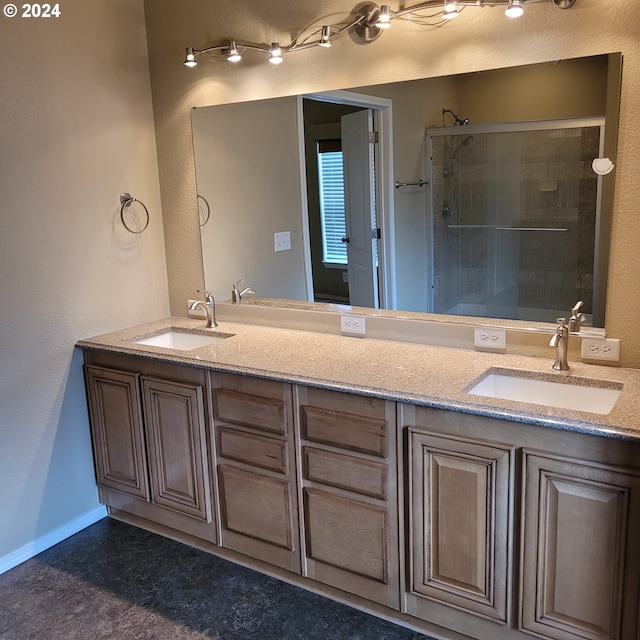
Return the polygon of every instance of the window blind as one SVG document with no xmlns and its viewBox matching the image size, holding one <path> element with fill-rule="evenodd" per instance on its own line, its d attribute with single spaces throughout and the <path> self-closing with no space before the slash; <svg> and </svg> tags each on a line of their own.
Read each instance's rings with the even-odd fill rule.
<svg viewBox="0 0 640 640">
<path fill-rule="evenodd" d="M 342 151 L 336 149 L 335 141 L 319 141 L 318 148 L 319 184 L 320 207 L 323 247 L 323 262 L 341 264 L 347 264 L 347 245 L 341 239 L 346 236 L 344 192 L 343 159 Z"/>
</svg>

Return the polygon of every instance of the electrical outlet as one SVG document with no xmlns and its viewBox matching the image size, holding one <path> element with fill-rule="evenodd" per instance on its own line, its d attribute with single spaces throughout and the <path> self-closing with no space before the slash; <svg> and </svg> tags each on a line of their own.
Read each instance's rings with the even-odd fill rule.
<svg viewBox="0 0 640 640">
<path fill-rule="evenodd" d="M 192 311 L 191 306 L 197 300 L 188 300 L 188 315 L 192 317 L 205 317 L 206 319 L 206 311 L 200 305 L 197 309 L 193 310 Z"/>
<path fill-rule="evenodd" d="M 502 351 L 506 349 L 506 330 L 493 328 L 481 327 L 474 327 L 474 347 L 484 350 L 498 350 Z"/>
<path fill-rule="evenodd" d="M 285 251 L 291 249 L 291 235 L 289 231 L 283 232 L 278 232 L 274 234 L 274 248 L 275 252 Z"/>
<path fill-rule="evenodd" d="M 365 316 L 347 315 L 341 315 L 341 332 L 344 334 L 365 336 Z"/>
<path fill-rule="evenodd" d="M 620 345 L 619 339 L 597 338 L 582 338 L 581 349 L 581 355 L 583 359 L 614 361 L 619 361 Z"/>
</svg>

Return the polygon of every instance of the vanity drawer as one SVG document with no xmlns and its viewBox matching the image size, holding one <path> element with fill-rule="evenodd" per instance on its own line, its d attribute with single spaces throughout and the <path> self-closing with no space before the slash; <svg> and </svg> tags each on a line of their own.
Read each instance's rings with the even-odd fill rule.
<svg viewBox="0 0 640 640">
<path fill-rule="evenodd" d="M 222 457 L 278 472 L 284 474 L 288 473 L 287 454 L 285 441 L 227 428 L 222 427 L 218 430 L 219 446 L 219 453 Z"/>
<path fill-rule="evenodd" d="M 387 496 L 387 474 L 388 468 L 386 464 L 365 459 L 312 447 L 304 447 L 303 467 L 305 479 L 371 497 L 386 500 Z"/>
<path fill-rule="evenodd" d="M 346 393 L 308 387 L 298 387 L 299 414 L 301 438 L 308 441 L 386 459 L 389 453 L 390 426 L 395 422 L 395 404 L 378 398 L 372 398 Z"/>
<path fill-rule="evenodd" d="M 212 374 L 214 417 L 218 423 L 235 424 L 286 437 L 288 432 L 288 423 L 290 419 L 288 411 L 291 401 L 291 386 L 285 383 L 240 375 L 216 372 Z"/>
<path fill-rule="evenodd" d="M 222 422 L 242 425 L 271 433 L 286 435 L 285 403 L 280 399 L 267 398 L 250 394 L 220 389 L 215 392 L 215 414 L 217 419 Z"/>
<path fill-rule="evenodd" d="M 304 405 L 300 408 L 300 414 L 302 437 L 309 441 L 333 446 L 344 449 L 368 454 L 379 457 L 385 457 L 387 449 L 387 422 L 383 420 L 349 413 L 343 411 Z"/>
</svg>

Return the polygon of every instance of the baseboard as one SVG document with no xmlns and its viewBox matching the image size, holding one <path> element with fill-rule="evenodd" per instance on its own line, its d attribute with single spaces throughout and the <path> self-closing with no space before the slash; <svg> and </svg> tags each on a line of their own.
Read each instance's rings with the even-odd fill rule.
<svg viewBox="0 0 640 640">
<path fill-rule="evenodd" d="M 105 506 L 102 505 L 39 538 L 30 542 L 5 556 L 0 558 L 0 575 L 62 541 L 107 516 L 107 511 Z"/>
</svg>

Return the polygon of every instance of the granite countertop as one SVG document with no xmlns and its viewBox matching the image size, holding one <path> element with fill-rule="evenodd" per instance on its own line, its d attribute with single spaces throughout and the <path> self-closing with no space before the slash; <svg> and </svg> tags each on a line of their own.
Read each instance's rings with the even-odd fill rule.
<svg viewBox="0 0 640 640">
<path fill-rule="evenodd" d="M 571 371 L 555 372 L 551 369 L 552 357 L 547 359 L 440 347 L 228 322 L 222 322 L 216 330 L 204 328 L 202 319 L 172 317 L 79 341 L 77 347 L 145 357 L 151 359 L 267 378 L 378 397 L 397 401 L 592 434 L 640 441 L 640 370 L 601 366 L 570 361 Z M 471 395 L 465 391 L 491 368 L 526 371 L 533 377 L 569 382 L 593 381 L 593 386 L 623 385 L 622 392 L 611 412 L 605 415 Z M 221 333 L 234 335 L 202 347 L 186 351 L 136 344 L 134 340 L 160 333 L 169 328 L 199 333 Z"/>
</svg>

